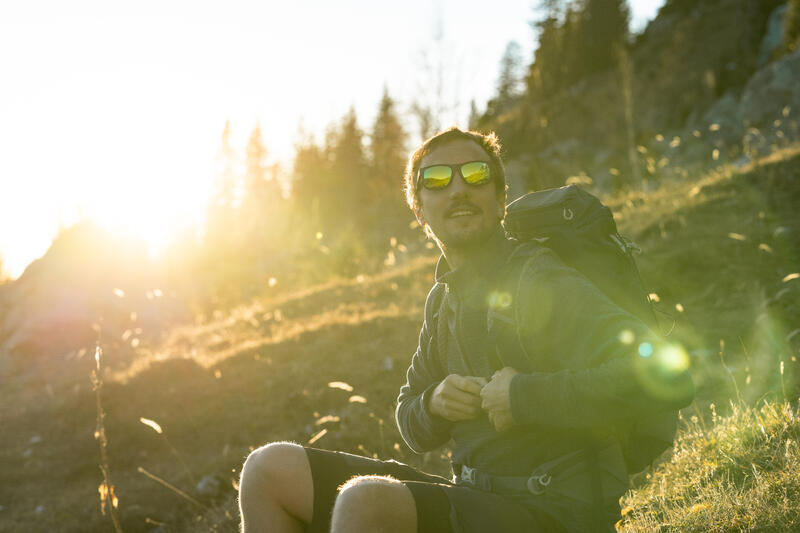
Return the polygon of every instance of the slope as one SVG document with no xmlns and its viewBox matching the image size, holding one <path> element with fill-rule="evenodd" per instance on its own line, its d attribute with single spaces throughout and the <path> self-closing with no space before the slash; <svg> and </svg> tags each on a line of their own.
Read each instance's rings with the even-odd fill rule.
<svg viewBox="0 0 800 533">
<path fill-rule="evenodd" d="M 267 441 L 286 439 L 321 447 L 397 459 L 442 474 L 447 474 L 447 450 L 417 457 L 403 445 L 392 420 L 393 404 L 417 337 L 425 294 L 430 284 L 434 257 L 419 257 L 378 276 L 335 281 L 294 293 L 281 293 L 173 330 L 161 344 L 137 347 L 132 357 L 102 356 L 99 364 L 110 361 L 100 390 L 108 445 L 108 464 L 124 531 L 237 531 L 235 491 L 239 469 L 249 450 Z M 713 417 L 728 415 L 730 398 L 783 400 L 794 398 L 800 323 L 800 266 L 800 179 L 800 157 L 797 149 L 784 151 L 742 170 L 722 166 L 692 182 L 667 182 L 652 192 L 631 192 L 605 200 L 613 207 L 622 229 L 642 246 L 641 270 L 665 314 L 664 323 L 689 350 L 698 386 L 698 399 L 685 416 L 713 426 L 710 404 L 716 404 Z M 29 367 L 11 376 L 0 391 L 4 446 L 0 450 L 0 531 L 109 531 L 110 519 L 99 512 L 98 487 L 103 480 L 95 432 L 96 406 L 88 376 L 97 363 L 88 355 L 53 361 L 45 373 Z M 681 490 L 673 477 L 647 479 L 636 494 L 646 494 L 656 479 L 663 494 Z M 766 433 L 781 425 L 764 425 Z M 773 464 L 778 470 L 794 463 Z M 792 521 L 800 515 L 789 507 Z"/>
</svg>

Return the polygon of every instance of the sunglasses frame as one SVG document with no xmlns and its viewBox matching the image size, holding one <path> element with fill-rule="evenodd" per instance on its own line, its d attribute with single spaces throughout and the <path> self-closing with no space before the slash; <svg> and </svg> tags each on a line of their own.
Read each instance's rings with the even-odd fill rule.
<svg viewBox="0 0 800 533">
<path fill-rule="evenodd" d="M 424 171 L 431 168 L 441 166 L 450 168 L 451 172 L 450 178 L 445 186 L 438 188 L 426 188 L 429 190 L 442 190 L 448 188 L 452 182 L 457 169 L 459 174 L 466 184 L 473 186 L 479 186 L 488 183 L 494 179 L 494 178 L 491 168 L 491 163 L 487 161 L 477 160 L 456 164 L 440 164 L 430 165 L 419 169 L 416 182 L 416 190 L 419 190 L 424 187 Z M 463 167 L 475 163 L 482 163 L 486 165 L 489 172 L 489 178 L 485 181 L 478 183 L 471 183 L 466 180 L 462 171 Z"/>
</svg>

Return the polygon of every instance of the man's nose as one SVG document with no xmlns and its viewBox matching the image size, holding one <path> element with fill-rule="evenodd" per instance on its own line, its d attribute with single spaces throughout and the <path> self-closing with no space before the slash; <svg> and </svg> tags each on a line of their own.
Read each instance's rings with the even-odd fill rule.
<svg viewBox="0 0 800 533">
<path fill-rule="evenodd" d="M 450 186 L 450 197 L 459 196 L 468 194 L 469 186 L 464 179 L 459 170 L 454 172 Z"/>
</svg>

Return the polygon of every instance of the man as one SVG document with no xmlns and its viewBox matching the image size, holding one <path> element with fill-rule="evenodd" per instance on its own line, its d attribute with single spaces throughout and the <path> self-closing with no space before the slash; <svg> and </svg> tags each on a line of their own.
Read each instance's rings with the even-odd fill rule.
<svg viewBox="0 0 800 533">
<path fill-rule="evenodd" d="M 240 488 L 243 531 L 420 532 L 459 531 L 611 531 L 619 513 L 618 500 L 628 483 L 617 430 L 633 417 L 686 405 L 693 395 L 684 378 L 677 394 L 667 383 L 668 394 L 649 394 L 636 375 L 635 349 L 628 338 L 659 343 L 643 323 L 615 305 L 578 272 L 565 266 L 547 247 L 519 245 L 505 238 L 501 222 L 505 214 L 506 184 L 497 137 L 452 128 L 427 140 L 410 158 L 405 178 L 408 202 L 427 234 L 434 238 L 443 252 L 436 270 L 437 284 L 429 295 L 419 344 L 398 399 L 397 420 L 403 438 L 415 452 L 428 451 L 452 440 L 454 481 L 423 473 L 399 463 L 306 448 L 290 443 L 272 443 L 253 452 L 244 464 Z M 492 306 L 506 306 L 511 298 L 520 344 L 525 352 L 516 368 L 501 361 L 515 360 L 509 354 L 501 353 L 486 324 Z"/>
</svg>

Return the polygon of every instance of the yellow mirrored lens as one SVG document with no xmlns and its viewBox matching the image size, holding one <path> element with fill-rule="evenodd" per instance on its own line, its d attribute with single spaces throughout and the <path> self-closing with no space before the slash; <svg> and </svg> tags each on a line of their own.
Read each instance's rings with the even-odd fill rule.
<svg viewBox="0 0 800 533">
<path fill-rule="evenodd" d="M 452 170 L 449 166 L 440 165 L 438 166 L 433 166 L 425 169 L 423 173 L 423 182 L 425 187 L 429 189 L 437 189 L 445 187 L 449 184 L 452 176 Z"/>
<path fill-rule="evenodd" d="M 475 185 L 485 183 L 490 179 L 489 165 L 484 162 L 471 162 L 462 165 L 461 170 L 464 179 L 467 183 Z"/>
</svg>

